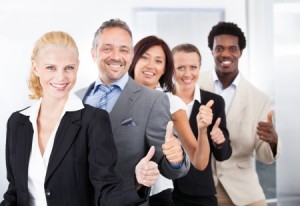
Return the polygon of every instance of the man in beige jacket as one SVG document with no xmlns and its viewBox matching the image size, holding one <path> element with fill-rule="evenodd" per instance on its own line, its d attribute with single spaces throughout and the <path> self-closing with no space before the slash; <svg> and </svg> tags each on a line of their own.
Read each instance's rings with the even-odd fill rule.
<svg viewBox="0 0 300 206">
<path fill-rule="evenodd" d="M 280 143 L 273 124 L 271 106 L 269 98 L 255 87 L 243 77 L 238 68 L 238 62 L 246 45 L 246 40 L 244 34 L 236 24 L 227 22 L 220 22 L 213 27 L 208 36 L 208 45 L 212 52 L 215 63 L 215 70 L 203 72 L 200 76 L 199 84 L 205 90 L 214 92 L 224 97 L 227 122 L 227 127 L 229 131 L 232 149 L 232 155 L 228 160 L 221 162 L 213 161 L 214 177 L 217 189 L 217 195 L 219 206 L 239 205 L 246 206 L 266 206 L 265 196 L 261 187 L 259 181 L 255 168 L 255 158 L 264 163 L 269 164 L 273 163 L 279 155 L 280 147 Z"/>
</svg>

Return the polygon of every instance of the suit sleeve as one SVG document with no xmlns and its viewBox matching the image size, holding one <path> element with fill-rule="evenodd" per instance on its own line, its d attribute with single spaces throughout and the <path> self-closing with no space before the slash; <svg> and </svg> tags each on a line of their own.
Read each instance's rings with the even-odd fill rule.
<svg viewBox="0 0 300 206">
<path fill-rule="evenodd" d="M 15 184 L 13 173 L 11 168 L 11 164 L 10 159 L 11 159 L 13 142 L 10 135 L 10 133 L 11 126 L 10 122 L 11 117 L 8 121 L 7 125 L 6 144 L 6 164 L 7 172 L 8 188 L 3 197 L 4 197 L 4 199 L 1 203 L 0 205 L 3 206 L 17 206 L 17 198 Z"/>
<path fill-rule="evenodd" d="M 146 137 L 149 146 L 155 145 L 155 151 L 154 161 L 158 162 L 159 169 L 161 174 L 167 178 L 171 179 L 175 179 L 184 176 L 188 171 L 190 166 L 190 162 L 187 156 L 184 153 L 184 159 L 181 168 L 177 169 L 172 168 L 170 164 L 166 158 L 163 154 L 162 149 L 162 145 L 165 141 L 165 136 L 167 123 L 171 120 L 170 107 L 169 99 L 165 93 L 161 93 L 155 101 L 151 110 L 147 124 L 146 131 Z"/>
<path fill-rule="evenodd" d="M 230 157 L 232 153 L 232 149 L 230 143 L 229 133 L 227 129 L 226 123 L 225 104 L 224 99 L 220 96 L 219 95 L 215 97 L 215 102 L 213 106 L 213 121 L 208 131 L 210 132 L 218 117 L 222 118 L 221 119 L 221 122 L 219 127 L 222 131 L 225 139 L 225 142 L 221 145 L 223 146 L 217 147 L 218 146 L 212 144 L 212 141 L 211 144 L 211 149 L 214 156 L 217 161 L 222 161 L 226 160 Z"/>
<path fill-rule="evenodd" d="M 129 177 L 127 180 L 123 180 L 117 176 L 114 170 L 115 165 L 117 160 L 117 151 L 112 134 L 111 126 L 109 117 L 107 112 L 105 112 L 102 110 L 95 109 L 93 113 L 94 113 L 87 131 L 89 152 L 88 156 L 89 166 L 89 173 L 90 179 L 95 189 L 95 194 L 96 202 L 100 205 L 127 205 L 141 202 L 145 200 L 146 196 L 141 198 L 136 191 L 135 186 L 135 177 L 133 173 L 130 179 Z"/>
</svg>

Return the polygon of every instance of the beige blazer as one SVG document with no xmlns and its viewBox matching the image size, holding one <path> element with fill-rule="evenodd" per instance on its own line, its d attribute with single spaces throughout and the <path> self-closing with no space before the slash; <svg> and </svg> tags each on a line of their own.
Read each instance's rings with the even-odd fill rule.
<svg viewBox="0 0 300 206">
<path fill-rule="evenodd" d="M 221 162 L 213 160 L 212 162 L 215 184 L 217 185 L 218 181 L 220 181 L 233 202 L 237 205 L 245 205 L 265 198 L 262 188 L 259 183 L 258 176 L 255 169 L 255 158 L 264 163 L 269 164 L 273 163 L 279 155 L 280 151 L 280 143 L 278 140 L 277 155 L 274 157 L 269 144 L 260 140 L 256 133 L 256 128 L 259 121 L 266 121 L 268 112 L 271 111 L 271 106 L 269 98 L 263 93 L 256 88 L 241 75 L 241 77 L 234 98 L 226 116 L 227 123 L 227 127 L 229 131 L 232 149 L 232 155 L 228 160 Z M 205 90 L 215 92 L 214 84 L 212 75 L 214 70 L 202 72 L 199 79 L 200 86 Z"/>
</svg>

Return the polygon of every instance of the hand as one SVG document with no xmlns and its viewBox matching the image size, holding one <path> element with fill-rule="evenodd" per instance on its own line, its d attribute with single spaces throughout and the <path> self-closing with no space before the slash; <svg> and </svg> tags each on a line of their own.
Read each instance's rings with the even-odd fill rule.
<svg viewBox="0 0 300 206">
<path fill-rule="evenodd" d="M 219 147 L 225 142 L 225 138 L 222 131 L 219 127 L 221 120 L 220 116 L 216 121 L 213 127 L 211 133 L 210 131 L 211 138 L 214 144 L 218 146 L 216 147 Z"/>
<path fill-rule="evenodd" d="M 150 161 L 153 156 L 155 152 L 155 148 L 153 145 L 149 150 L 146 156 L 140 160 L 140 162 L 136 165 L 135 170 L 136 179 L 138 184 L 150 187 L 155 183 L 158 177 L 159 173 L 158 166 L 155 162 L 151 161 Z"/>
<path fill-rule="evenodd" d="M 197 116 L 197 121 L 198 129 L 200 129 L 207 128 L 212 122 L 213 115 L 212 110 L 211 108 L 215 101 L 211 100 L 205 105 L 201 105 L 199 109 L 199 112 Z"/>
<path fill-rule="evenodd" d="M 182 162 L 184 157 L 183 152 L 180 141 L 173 135 L 173 122 L 171 121 L 169 121 L 167 125 L 165 138 L 165 142 L 162 146 L 163 152 L 167 159 L 171 164 L 178 164 Z"/>
<path fill-rule="evenodd" d="M 269 143 L 272 148 L 277 145 L 278 140 L 278 136 L 275 130 L 273 123 L 273 111 L 270 111 L 268 114 L 267 118 L 267 122 L 262 122 L 262 121 L 258 123 L 257 130 L 257 134 L 261 140 L 262 140 Z"/>
</svg>

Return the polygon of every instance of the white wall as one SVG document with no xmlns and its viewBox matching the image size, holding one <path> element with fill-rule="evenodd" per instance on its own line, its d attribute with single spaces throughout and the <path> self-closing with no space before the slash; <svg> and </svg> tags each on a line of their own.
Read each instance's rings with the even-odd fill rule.
<svg viewBox="0 0 300 206">
<path fill-rule="evenodd" d="M 153 0 L 149 1 L 143 0 L 134 1 L 130 0 L 114 1 L 88 0 L 84 1 L 72 0 L 53 0 L 49 1 L 27 0 L 0 0 L 0 67 L 1 73 L 0 80 L 1 96 L 0 119 L 0 194 L 1 197 L 7 187 L 5 165 L 5 156 L 4 152 L 6 127 L 6 122 L 10 114 L 14 111 L 21 109 L 30 104 L 27 97 L 28 93 L 26 83 L 30 67 L 30 56 L 35 40 L 44 33 L 51 30 L 62 30 L 67 32 L 73 36 L 79 47 L 81 64 L 80 65 L 78 81 L 75 90 L 88 84 L 95 79 L 96 69 L 92 61 L 90 54 L 91 43 L 94 33 L 103 21 L 117 17 L 126 21 L 133 31 L 135 41 L 136 42 L 135 36 L 139 36 L 139 34 L 135 34 L 133 14 L 133 9 L 140 8 L 224 8 L 226 12 L 225 20 L 237 22 L 241 28 L 246 31 L 245 6 L 245 1 L 239 0 L 164 0 Z M 247 60 L 247 55 L 244 55 L 243 59 L 245 67 L 244 72 L 248 73 Z"/>
</svg>

